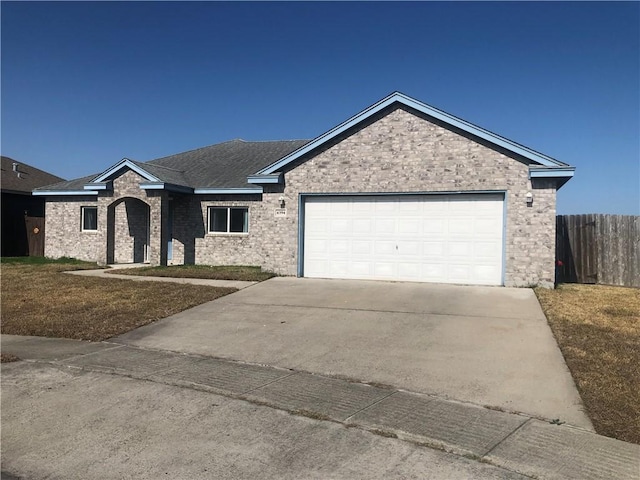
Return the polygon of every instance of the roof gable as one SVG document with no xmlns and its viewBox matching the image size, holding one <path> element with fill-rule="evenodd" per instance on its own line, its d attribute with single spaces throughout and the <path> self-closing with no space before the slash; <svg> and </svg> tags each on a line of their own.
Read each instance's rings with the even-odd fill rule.
<svg viewBox="0 0 640 480">
<path fill-rule="evenodd" d="M 421 102 L 399 92 L 395 92 L 311 141 L 248 178 L 248 183 L 270 183 L 268 179 L 288 165 L 296 161 L 306 154 L 326 144 L 345 132 L 358 126 L 383 110 L 396 105 L 404 106 L 433 118 L 444 124 L 467 133 L 480 139 L 489 144 L 529 160 L 535 164 L 534 176 L 542 176 L 565 177 L 570 178 L 575 168 L 536 151 L 500 136 L 452 115 Z M 550 170 L 554 170 L 554 175 L 546 175 Z"/>
<path fill-rule="evenodd" d="M 123 158 L 122 160 L 105 171 L 93 179 L 90 183 L 102 183 L 111 180 L 122 171 L 127 169 L 131 169 L 146 180 L 153 182 L 159 182 L 160 179 L 143 168 L 139 162 L 135 162 L 127 158 Z"/>
</svg>

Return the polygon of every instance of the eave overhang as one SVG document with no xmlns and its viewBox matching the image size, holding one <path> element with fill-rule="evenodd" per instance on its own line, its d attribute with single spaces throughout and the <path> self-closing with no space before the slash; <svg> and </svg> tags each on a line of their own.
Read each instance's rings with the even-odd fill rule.
<svg viewBox="0 0 640 480">
<path fill-rule="evenodd" d="M 112 181 L 107 181 L 105 182 L 91 182 L 83 186 L 84 191 L 85 190 L 94 191 L 94 190 L 99 191 L 111 190 L 112 188 Z"/>
<path fill-rule="evenodd" d="M 556 188 L 559 189 L 574 176 L 575 171 L 575 167 L 569 166 L 546 167 L 544 166 L 531 165 L 529 168 L 529 178 L 532 179 L 536 178 L 545 179 L 552 179 L 556 181 Z"/>
<path fill-rule="evenodd" d="M 194 193 L 194 189 L 190 187 L 179 185 L 163 182 L 148 182 L 140 184 L 140 188 L 144 190 L 161 190 L 168 191 L 176 193 L 193 194 Z"/>
<path fill-rule="evenodd" d="M 265 174 L 259 175 L 261 174 L 249 175 L 247 178 L 247 182 L 251 184 L 278 184 L 282 183 L 283 177 L 282 172 L 278 172 L 271 174 Z"/>
<path fill-rule="evenodd" d="M 94 190 L 67 190 L 69 191 L 61 190 L 34 190 L 31 195 L 38 196 L 88 196 L 95 195 L 97 196 L 99 192 Z"/>
<path fill-rule="evenodd" d="M 195 188 L 193 191 L 194 194 L 211 194 L 234 195 L 259 194 L 264 193 L 261 187 L 257 188 L 253 187 L 251 188 Z"/>
</svg>

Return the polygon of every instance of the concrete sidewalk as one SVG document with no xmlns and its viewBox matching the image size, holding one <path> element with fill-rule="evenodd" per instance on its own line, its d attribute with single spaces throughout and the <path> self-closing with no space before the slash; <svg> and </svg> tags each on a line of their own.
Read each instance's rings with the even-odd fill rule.
<svg viewBox="0 0 640 480">
<path fill-rule="evenodd" d="M 186 284 L 203 285 L 207 286 L 235 288 L 239 290 L 256 284 L 258 282 L 246 281 L 222 280 L 218 280 L 191 278 L 161 277 L 153 276 L 144 276 L 107 273 L 111 270 L 105 269 L 98 269 L 94 270 L 83 270 L 69 271 L 64 273 L 76 275 L 94 277 L 109 278 L 116 278 L 137 281 L 148 281 L 165 282 Z M 118 267 L 122 269 L 127 267 Z"/>
<path fill-rule="evenodd" d="M 96 343 L 34 337 L 2 336 L 2 351 L 16 354 L 21 358 L 93 373 L 105 373 L 204 392 L 267 406 L 319 420 L 325 420 L 434 448 L 535 478 L 615 479 L 637 479 L 640 472 L 640 446 L 597 435 L 584 429 L 553 424 L 523 415 L 512 414 L 426 395 L 285 369 L 222 360 L 208 357 L 145 349 L 106 342 Z"/>
</svg>

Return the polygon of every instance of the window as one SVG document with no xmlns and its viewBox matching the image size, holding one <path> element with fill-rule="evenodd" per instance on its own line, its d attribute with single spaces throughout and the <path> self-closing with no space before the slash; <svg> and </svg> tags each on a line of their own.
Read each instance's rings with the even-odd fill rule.
<svg viewBox="0 0 640 480">
<path fill-rule="evenodd" d="M 81 207 L 81 226 L 82 231 L 97 231 L 98 228 L 97 223 L 97 207 Z"/>
<path fill-rule="evenodd" d="M 208 207 L 208 229 L 209 233 L 248 233 L 248 207 Z"/>
</svg>

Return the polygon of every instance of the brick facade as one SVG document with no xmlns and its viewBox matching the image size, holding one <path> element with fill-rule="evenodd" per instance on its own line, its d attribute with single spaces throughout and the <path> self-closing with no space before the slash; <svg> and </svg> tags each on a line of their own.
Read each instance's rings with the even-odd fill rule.
<svg viewBox="0 0 640 480">
<path fill-rule="evenodd" d="M 399 108 L 356 132 L 286 173 L 286 186 L 284 193 L 290 213 L 286 219 L 278 219 L 278 225 L 268 231 L 264 243 L 294 245 L 293 249 L 273 249 L 267 267 L 291 276 L 296 273 L 297 239 L 298 194 L 302 193 L 397 192 L 433 192 L 506 191 L 506 263 L 505 286 L 523 286 L 534 284 L 553 286 L 554 279 L 556 190 L 547 180 L 532 184 L 528 177 L 528 165 L 507 156 L 466 137 L 437 125 L 420 116 Z M 263 208 L 275 209 L 280 193 L 263 195 Z M 534 195 L 533 205 L 529 207 L 526 202 L 527 191 Z"/>
<path fill-rule="evenodd" d="M 113 180 L 113 192 L 101 192 L 97 199 L 63 197 L 59 199 L 48 199 L 46 253 L 49 257 L 64 255 L 107 262 L 110 250 L 116 261 L 138 258 L 134 245 L 142 238 L 141 228 L 130 225 L 144 217 L 148 205 L 150 222 L 149 260 L 153 265 L 166 263 L 170 208 L 173 220 L 173 263 L 257 265 L 284 275 L 296 275 L 298 259 L 298 212 L 300 195 L 306 193 L 404 193 L 506 191 L 506 221 L 505 286 L 552 285 L 554 281 L 555 209 L 556 190 L 554 184 L 544 180 L 530 183 L 527 164 L 432 122 L 423 116 L 400 107 L 371 120 L 363 127 L 286 170 L 284 185 L 265 185 L 263 195 L 184 195 L 139 189 L 141 178 L 131 170 Z M 249 234 L 213 234 L 206 232 L 209 206 L 249 206 Z M 99 233 L 88 234 L 79 231 L 80 205 L 98 204 Z M 285 198 L 287 216 L 275 218 L 281 195 Z M 530 191 L 534 197 L 533 205 L 527 206 L 526 195 Z"/>
<path fill-rule="evenodd" d="M 86 206 L 97 206 L 97 200 L 95 196 L 55 197 L 47 198 L 45 209 L 46 232 L 45 241 L 45 256 L 53 258 L 70 257 L 91 261 L 96 261 L 101 243 L 101 233 L 81 231 L 81 207 Z"/>
</svg>

